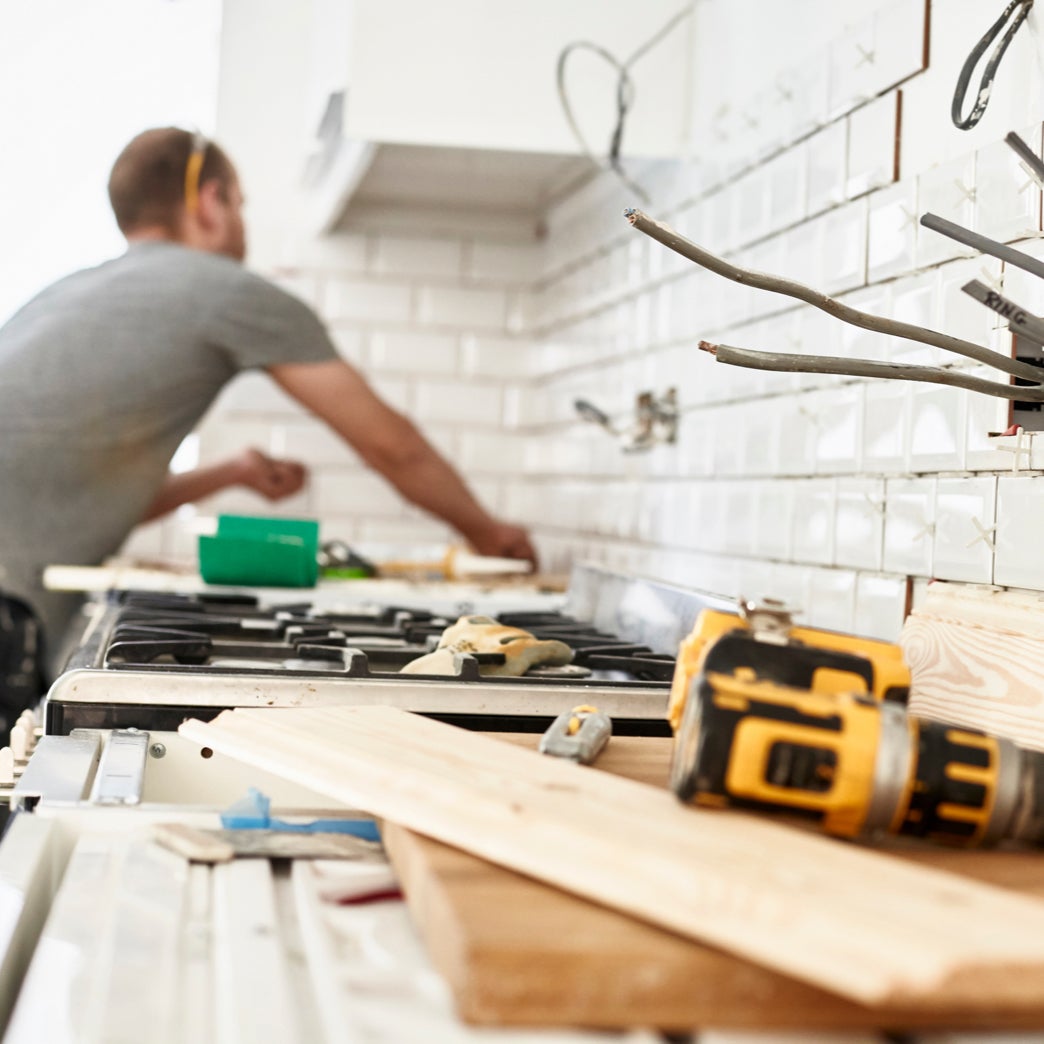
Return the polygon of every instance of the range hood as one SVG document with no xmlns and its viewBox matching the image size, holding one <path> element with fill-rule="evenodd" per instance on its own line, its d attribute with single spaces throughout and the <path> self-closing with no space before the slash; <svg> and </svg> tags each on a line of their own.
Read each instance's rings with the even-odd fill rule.
<svg viewBox="0 0 1044 1044">
<path fill-rule="evenodd" d="M 427 228 L 441 224 L 454 230 L 511 232 L 527 236 L 538 234 L 548 208 L 598 174 L 598 167 L 587 157 L 569 154 L 356 140 L 341 135 L 341 98 L 332 94 L 320 128 L 320 150 L 310 158 L 304 178 L 308 189 L 309 224 L 316 233 L 326 234 L 371 228 L 408 227 L 421 220 Z"/>
</svg>

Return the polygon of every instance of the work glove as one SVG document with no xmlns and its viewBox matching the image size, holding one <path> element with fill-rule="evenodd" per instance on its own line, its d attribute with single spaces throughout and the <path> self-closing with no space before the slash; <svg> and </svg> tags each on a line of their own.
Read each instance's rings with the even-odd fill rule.
<svg viewBox="0 0 1044 1044">
<path fill-rule="evenodd" d="M 457 672 L 454 661 L 456 653 L 501 653 L 506 657 L 505 664 L 479 664 L 479 670 L 482 675 L 519 677 L 533 666 L 543 665 L 558 666 L 568 664 L 573 658 L 573 650 L 562 641 L 538 639 L 523 629 L 506 626 L 487 616 L 463 616 L 443 632 L 436 650 L 411 662 L 401 669 L 401 673 L 455 675 Z"/>
</svg>

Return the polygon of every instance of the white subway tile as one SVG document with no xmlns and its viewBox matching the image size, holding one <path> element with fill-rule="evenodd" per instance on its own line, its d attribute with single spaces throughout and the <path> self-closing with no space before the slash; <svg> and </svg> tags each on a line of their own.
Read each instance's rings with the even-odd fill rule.
<svg viewBox="0 0 1044 1044">
<path fill-rule="evenodd" d="M 763 169 L 758 166 L 734 182 L 733 189 L 729 194 L 734 211 L 733 222 L 737 244 L 747 244 L 761 238 L 767 233 L 769 226 L 769 209 L 768 180 Z"/>
<path fill-rule="evenodd" d="M 425 323 L 461 325 L 470 328 L 505 329 L 507 317 L 507 295 L 503 290 L 422 286 L 419 291 L 418 319 Z"/>
<path fill-rule="evenodd" d="M 868 277 L 871 282 L 906 273 L 914 268 L 918 216 L 915 180 L 911 179 L 872 193 L 869 198 L 868 241 Z"/>
<path fill-rule="evenodd" d="M 941 478 L 937 480 L 932 574 L 938 579 L 992 584 L 997 481 L 995 477 L 976 478 Z"/>
<path fill-rule="evenodd" d="M 872 97 L 878 92 L 874 66 L 876 56 L 873 19 L 869 16 L 854 24 L 830 44 L 830 82 L 828 108 L 828 115 L 832 118 L 839 116 Z"/>
<path fill-rule="evenodd" d="M 1003 242 L 1036 234 L 1041 229 L 1041 190 L 1022 165 L 1016 153 L 1002 140 L 979 149 L 976 155 L 975 229 L 980 233 Z M 1041 157 L 1041 125 L 1037 125 L 1019 135 Z"/>
<path fill-rule="evenodd" d="M 965 467 L 969 470 L 1004 471 L 1013 468 L 1015 453 L 1004 452 L 1001 448 L 1008 441 L 998 437 L 1010 424 L 1011 403 L 1007 400 L 989 395 L 965 392 L 966 404 L 966 452 Z M 994 381 L 1005 379 L 992 368 L 980 367 L 968 371 L 976 376 Z M 1027 458 L 1025 454 L 1019 454 L 1020 467 L 1027 468 Z M 1037 467 L 1037 462 L 1031 460 L 1030 465 Z M 1010 440 L 1013 449 L 1016 438 Z"/>
<path fill-rule="evenodd" d="M 350 278 L 327 280 L 324 311 L 329 320 L 348 319 L 377 322 L 382 321 L 405 322 L 410 321 L 412 306 L 412 292 L 409 285 Z"/>
<path fill-rule="evenodd" d="M 846 194 L 851 198 L 890 184 L 896 180 L 898 164 L 898 133 L 901 92 L 895 91 L 879 98 L 859 108 L 848 117 L 849 125 L 848 138 Z"/>
<path fill-rule="evenodd" d="M 836 491 L 836 514 L 834 552 L 834 564 L 877 571 L 881 569 L 885 503 L 884 481 L 879 479 L 853 479 L 843 478 L 838 480 Z"/>
<path fill-rule="evenodd" d="M 406 372 L 419 375 L 428 374 L 454 374 L 457 368 L 457 338 L 453 336 L 424 333 L 377 331 L 371 336 L 370 349 L 370 364 L 375 370 Z"/>
<path fill-rule="evenodd" d="M 315 504 L 322 515 L 337 514 L 359 516 L 371 516 L 378 515 L 401 516 L 403 512 L 403 501 L 394 488 L 378 475 L 370 471 L 345 470 L 341 471 L 324 471 L 316 476 L 314 482 Z"/>
<path fill-rule="evenodd" d="M 802 622 L 811 626 L 850 633 L 854 630 L 856 585 L 856 574 L 846 570 L 834 569 L 811 569 L 808 574 L 808 596 L 807 607 Z"/>
<path fill-rule="evenodd" d="M 833 561 L 834 545 L 836 501 L 836 484 L 834 479 L 812 479 L 794 483 L 794 506 L 792 520 L 791 544 L 793 557 L 799 562 L 828 565 Z"/>
<path fill-rule="evenodd" d="M 807 192 L 806 211 L 810 216 L 841 202 L 845 197 L 847 170 L 847 123 L 843 119 L 826 127 L 808 139 L 805 145 L 807 152 Z"/>
<path fill-rule="evenodd" d="M 723 509 L 729 523 L 724 528 L 722 550 L 731 555 L 746 556 L 751 554 L 755 540 L 756 519 L 762 508 L 759 497 L 760 483 L 739 481 L 741 482 L 717 483 L 717 494 L 723 501 Z"/>
<path fill-rule="evenodd" d="M 791 526 L 782 522 L 793 517 L 794 488 L 792 483 L 785 480 L 763 481 L 758 486 L 758 501 L 753 550 L 761 559 L 787 559 L 791 557 Z"/>
<path fill-rule="evenodd" d="M 963 470 L 966 426 L 966 397 L 957 389 L 927 384 L 910 386 L 910 418 L 908 460 L 908 471 L 917 472 Z"/>
<path fill-rule="evenodd" d="M 436 276 L 450 280 L 458 280 L 462 273 L 462 245 L 458 239 L 383 236 L 377 236 L 373 258 L 372 271 L 384 275 L 423 276 Z"/>
<path fill-rule="evenodd" d="M 905 469 L 908 437 L 910 405 L 906 386 L 899 382 L 885 381 L 871 381 L 864 388 L 863 425 L 863 470 L 868 473 L 894 473 Z"/>
<path fill-rule="evenodd" d="M 927 66 L 928 0 L 894 0 L 880 7 L 874 12 L 875 76 L 878 90 L 883 90 L 903 81 L 921 71 Z"/>
<path fill-rule="evenodd" d="M 1044 543 L 1041 539 L 1041 518 L 1044 505 L 1044 476 L 1002 476 L 998 478 L 996 548 L 993 582 L 999 585 L 1040 590 L 1044 590 Z"/>
<path fill-rule="evenodd" d="M 823 289 L 828 293 L 841 292 L 865 285 L 866 279 L 867 241 L 867 207 L 865 198 L 835 209 L 820 219 L 824 224 L 822 244 L 824 273 Z"/>
<path fill-rule="evenodd" d="M 799 145 L 788 149 L 766 164 L 764 169 L 767 180 L 768 211 L 767 222 L 770 231 L 780 230 L 801 220 L 806 216 L 807 194 L 807 151 Z"/>
<path fill-rule="evenodd" d="M 813 428 L 815 469 L 817 473 L 851 473 L 860 471 L 862 448 L 862 415 L 863 393 L 861 385 L 848 385 L 812 393 L 809 398 L 814 416 Z"/>
<path fill-rule="evenodd" d="M 830 54 L 826 47 L 804 57 L 800 63 L 790 66 L 779 79 L 780 88 L 790 97 L 786 99 L 790 108 L 789 126 L 792 141 L 827 123 L 827 109 L 829 97 Z"/>
<path fill-rule="evenodd" d="M 904 578 L 859 574 L 856 579 L 854 620 L 853 629 L 856 634 L 893 642 L 897 641 L 903 626 L 907 594 L 907 585 Z"/>
<path fill-rule="evenodd" d="M 362 272 L 366 267 L 369 248 L 367 236 L 360 234 L 330 233 L 322 236 L 288 241 L 283 248 L 284 263 L 289 266 L 317 269 L 326 272 Z"/>
<path fill-rule="evenodd" d="M 889 479 L 886 488 L 886 508 L 884 538 L 883 568 L 889 572 L 930 577 L 932 566 L 932 548 L 935 525 L 935 478 L 920 479 Z"/>
<path fill-rule="evenodd" d="M 433 421 L 452 422 L 464 426 L 483 425 L 499 427 L 501 416 L 501 389 L 497 386 L 485 384 L 470 385 L 458 382 L 428 380 L 419 382 L 415 390 L 415 411 L 418 418 L 425 422 Z"/>
<path fill-rule="evenodd" d="M 973 225 L 976 196 L 975 177 L 975 153 L 933 167 L 919 177 L 918 197 L 920 214 L 930 213 L 970 229 Z M 935 231 L 919 225 L 916 252 L 918 267 L 936 264 L 955 257 L 973 255 L 975 251 Z"/>
</svg>

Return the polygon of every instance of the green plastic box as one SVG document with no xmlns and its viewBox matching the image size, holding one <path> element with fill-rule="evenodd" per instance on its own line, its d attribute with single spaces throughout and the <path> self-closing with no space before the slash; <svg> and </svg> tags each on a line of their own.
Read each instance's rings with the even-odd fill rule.
<svg viewBox="0 0 1044 1044">
<path fill-rule="evenodd" d="M 313 520 L 278 519 L 232 515 L 219 515 L 216 535 L 200 535 L 198 550 L 201 576 L 206 582 L 214 584 L 289 587 L 312 587 L 318 579 L 317 559 L 319 523 Z"/>
</svg>

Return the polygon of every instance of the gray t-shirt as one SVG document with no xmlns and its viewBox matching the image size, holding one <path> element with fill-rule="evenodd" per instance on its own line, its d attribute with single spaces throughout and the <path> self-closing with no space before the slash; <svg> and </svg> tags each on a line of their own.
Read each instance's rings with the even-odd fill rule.
<svg viewBox="0 0 1044 1044">
<path fill-rule="evenodd" d="M 26 599 L 41 616 L 50 642 L 56 644 L 76 601 L 42 589 L 42 569 L 50 563 L 95 564 L 116 551 L 158 493 L 172 455 L 227 382 L 241 370 L 278 363 L 326 361 L 338 356 L 319 318 L 304 303 L 227 258 L 165 242 L 136 243 L 121 257 L 65 278 L 40 293 L 0 328 L 0 591 Z"/>
</svg>

